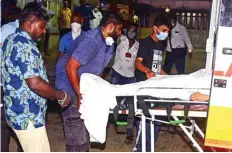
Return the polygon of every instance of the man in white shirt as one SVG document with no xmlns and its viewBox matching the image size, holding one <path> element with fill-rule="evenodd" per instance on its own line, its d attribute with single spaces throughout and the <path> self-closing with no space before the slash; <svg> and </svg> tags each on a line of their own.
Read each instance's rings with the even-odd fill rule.
<svg viewBox="0 0 232 153">
<path fill-rule="evenodd" d="M 184 74 L 185 72 L 185 56 L 188 54 L 189 59 L 193 58 L 192 57 L 192 52 L 193 48 L 189 37 L 187 31 L 185 27 L 178 22 L 176 16 L 171 16 L 171 21 L 173 29 L 171 31 L 169 37 L 167 41 L 166 53 L 166 57 L 164 65 L 164 70 L 168 75 L 169 73 L 170 75 L 173 64 L 175 64 L 178 74 Z"/>
<path fill-rule="evenodd" d="M 122 34 L 118 43 L 119 44 L 116 49 L 116 53 L 113 67 L 112 72 L 112 78 L 111 83 L 117 85 L 121 85 L 133 83 L 135 82 L 135 64 L 134 64 L 137 56 L 139 45 L 139 43 L 136 39 L 138 25 L 135 23 L 131 22 L 127 31 L 124 36 Z M 134 118 L 128 117 L 127 122 L 128 122 L 127 129 L 127 134 L 126 141 L 124 141 L 128 144 L 132 143 L 133 139 L 133 130 L 132 132 L 133 126 Z M 131 107 L 131 102 L 133 102 L 133 97 L 117 97 L 117 101 L 121 104 L 125 103 L 125 102 L 129 104 L 125 107 Z M 133 116 L 133 114 L 130 110 L 128 116 Z"/>
<path fill-rule="evenodd" d="M 93 16 L 96 18 L 92 20 L 90 20 L 90 25 L 91 29 L 93 29 L 97 27 L 98 25 L 99 27 L 100 22 L 103 17 L 101 12 L 100 12 L 98 8 L 96 8 L 91 12 L 93 12 Z"/>
<path fill-rule="evenodd" d="M 136 42 L 137 29 L 138 27 L 136 23 L 131 23 L 128 30 L 126 34 L 126 36 L 121 35 L 119 45 L 117 46 L 115 58 L 112 73 L 112 84 L 120 84 L 120 85 L 132 83 L 135 81 L 134 74 L 135 69 L 135 65 L 134 63 L 137 56 L 137 54 L 139 46 L 139 42 L 137 40 Z"/>
<path fill-rule="evenodd" d="M 19 20 L 17 19 L 13 22 L 9 22 L 9 23 L 2 26 L 1 29 L 1 43 L 0 41 L 1 45 L 0 43 L 1 47 L 3 43 L 6 38 L 7 37 L 15 32 L 15 31 L 19 26 Z"/>
</svg>

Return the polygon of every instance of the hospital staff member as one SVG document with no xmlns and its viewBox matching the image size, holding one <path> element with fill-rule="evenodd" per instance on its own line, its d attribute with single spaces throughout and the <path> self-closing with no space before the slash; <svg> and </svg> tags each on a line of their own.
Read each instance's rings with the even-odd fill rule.
<svg viewBox="0 0 232 153">
<path fill-rule="evenodd" d="M 171 29 L 170 35 L 167 41 L 166 53 L 166 57 L 164 65 L 164 70 L 168 75 L 169 73 L 170 75 L 173 64 L 175 64 L 178 74 L 184 74 L 185 72 L 185 58 L 188 53 L 189 60 L 190 59 L 192 58 L 192 52 L 193 48 L 187 31 L 185 27 L 179 23 L 175 15 L 171 15 L 172 31 Z"/>
<path fill-rule="evenodd" d="M 117 46 L 116 53 L 113 66 L 112 73 L 112 84 L 117 84 L 121 85 L 125 84 L 134 83 L 135 81 L 135 65 L 134 63 L 137 56 L 139 46 L 139 42 L 136 39 L 138 25 L 135 23 L 130 23 L 130 24 L 127 34 L 126 32 L 126 36 L 122 35 L 121 34 L 119 46 Z"/>
<path fill-rule="evenodd" d="M 68 50 L 68 49 L 74 40 L 81 35 L 82 32 L 81 27 L 83 23 L 83 18 L 78 12 L 74 12 L 71 17 L 71 32 L 66 33 L 68 34 L 63 35 L 60 41 L 59 45 L 59 49 L 58 60 L 63 56 L 63 54 L 67 52 Z"/>
<path fill-rule="evenodd" d="M 85 128 L 83 120 L 80 118 L 80 114 L 78 110 L 80 106 L 81 93 L 80 92 L 80 78 L 83 73 L 89 73 L 97 75 L 100 75 L 111 59 L 114 54 L 114 41 L 121 33 L 122 21 L 119 15 L 114 14 L 110 13 L 101 20 L 100 27 L 90 30 L 86 32 L 75 40 L 72 44 L 69 51 L 61 57 L 56 66 L 56 78 L 55 83 L 57 88 L 65 91 L 72 96 L 71 105 L 66 109 L 62 113 L 63 122 L 66 141 L 66 151 L 71 152 L 76 152 L 80 151 L 82 152 L 89 151 L 90 145 L 88 133 Z"/>
<path fill-rule="evenodd" d="M 154 21 L 153 28 L 153 32 L 151 35 L 140 41 L 140 44 L 137 57 L 135 62 L 136 70 L 135 72 L 136 82 L 144 81 L 148 79 L 157 75 L 165 75 L 165 72 L 161 69 L 162 63 L 162 55 L 164 51 L 164 45 L 163 40 L 167 39 L 169 30 L 171 26 L 170 27 L 170 22 L 166 17 L 162 15 L 158 15 L 155 19 Z M 137 120 L 136 124 L 137 134 L 137 138 L 136 145 L 134 149 L 134 151 L 141 152 L 142 150 L 142 142 L 141 131 L 142 133 L 141 125 L 141 121 Z M 151 151 L 150 126 L 150 121 L 146 120 L 146 139 L 147 137 L 146 144 L 146 151 Z M 155 140 L 157 140 L 159 130 L 159 126 L 155 126 Z M 154 125 L 157 125 L 156 121 Z"/>
</svg>

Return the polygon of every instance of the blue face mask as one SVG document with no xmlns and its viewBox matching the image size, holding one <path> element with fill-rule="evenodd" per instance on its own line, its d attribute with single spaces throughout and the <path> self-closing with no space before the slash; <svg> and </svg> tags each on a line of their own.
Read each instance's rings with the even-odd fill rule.
<svg viewBox="0 0 232 153">
<path fill-rule="evenodd" d="M 162 41 L 166 39 L 167 39 L 168 35 L 168 33 L 166 32 L 162 32 L 158 30 L 160 34 L 158 35 L 157 33 L 156 36 L 157 38 Z"/>
</svg>

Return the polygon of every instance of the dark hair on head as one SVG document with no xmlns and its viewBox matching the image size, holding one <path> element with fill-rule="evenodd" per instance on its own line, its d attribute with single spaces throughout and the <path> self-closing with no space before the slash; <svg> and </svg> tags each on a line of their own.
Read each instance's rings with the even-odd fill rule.
<svg viewBox="0 0 232 153">
<path fill-rule="evenodd" d="M 106 13 L 100 23 L 100 26 L 106 27 L 108 25 L 112 23 L 116 26 L 116 25 L 123 24 L 123 20 L 120 16 L 120 15 L 116 13 L 115 13 L 110 12 Z"/>
<path fill-rule="evenodd" d="M 78 11 L 74 11 L 76 12 L 73 12 L 71 17 L 76 16 L 81 19 L 83 19 L 83 18 L 82 14 Z"/>
<path fill-rule="evenodd" d="M 166 5 L 165 8 L 165 9 L 168 8 L 170 9 L 171 8 L 170 5 Z"/>
<path fill-rule="evenodd" d="M 161 14 L 155 17 L 153 25 L 158 27 L 164 25 L 168 27 L 169 28 L 171 28 L 171 23 L 169 19 L 164 15 Z"/>
<path fill-rule="evenodd" d="M 63 5 L 64 3 L 68 4 L 68 0 L 63 0 Z"/>
<path fill-rule="evenodd" d="M 129 28 L 133 26 L 135 26 L 137 28 L 140 26 L 138 24 L 134 22 L 130 22 L 129 24 Z"/>
<path fill-rule="evenodd" d="M 17 5 L 17 0 L 10 0 L 10 3 L 13 5 Z"/>
<path fill-rule="evenodd" d="M 34 2 L 29 2 L 31 3 L 27 3 L 23 10 L 23 12 L 21 14 L 19 21 L 19 25 L 21 25 L 25 23 L 26 21 L 30 21 L 34 22 L 38 20 L 42 20 L 40 19 L 47 21 L 49 20 L 49 14 L 46 8 L 40 3 Z"/>
<path fill-rule="evenodd" d="M 175 20 L 176 22 L 177 18 L 176 14 L 172 13 L 171 15 L 170 13 L 170 18 L 171 22 L 173 20 Z"/>
</svg>

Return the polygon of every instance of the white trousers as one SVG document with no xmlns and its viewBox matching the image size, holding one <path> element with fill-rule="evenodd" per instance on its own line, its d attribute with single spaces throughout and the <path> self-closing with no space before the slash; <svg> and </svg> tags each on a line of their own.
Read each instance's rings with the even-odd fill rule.
<svg viewBox="0 0 232 153">
<path fill-rule="evenodd" d="M 31 121 L 30 120 L 28 126 L 27 130 L 19 130 L 13 129 L 17 136 L 22 147 L 25 153 L 26 152 L 50 152 L 50 147 L 46 131 L 46 127 L 44 126 L 39 128 L 35 128 Z"/>
</svg>

